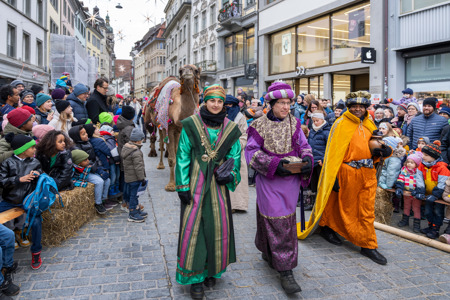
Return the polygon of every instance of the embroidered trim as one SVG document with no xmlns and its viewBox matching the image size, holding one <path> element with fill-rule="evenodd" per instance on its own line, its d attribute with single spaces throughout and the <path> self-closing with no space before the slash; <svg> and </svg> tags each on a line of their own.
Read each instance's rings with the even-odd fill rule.
<svg viewBox="0 0 450 300">
<path fill-rule="evenodd" d="M 259 212 L 261 216 L 267 219 L 286 219 L 291 217 L 295 215 L 295 210 L 294 212 L 286 216 L 277 217 L 273 217 L 267 216 L 263 214 L 260 212 Z"/>
<path fill-rule="evenodd" d="M 176 189 L 181 189 L 188 188 L 191 186 L 188 184 L 186 185 L 178 185 L 177 184 Z"/>
<path fill-rule="evenodd" d="M 235 187 L 236 186 L 238 185 L 237 176 L 236 172 L 233 170 L 232 170 L 231 174 L 233 175 Z"/>
</svg>

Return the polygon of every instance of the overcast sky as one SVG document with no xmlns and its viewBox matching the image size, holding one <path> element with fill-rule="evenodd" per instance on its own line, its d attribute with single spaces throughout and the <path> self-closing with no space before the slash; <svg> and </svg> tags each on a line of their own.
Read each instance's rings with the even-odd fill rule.
<svg viewBox="0 0 450 300">
<path fill-rule="evenodd" d="M 160 23 L 161 19 L 165 17 L 164 10 L 167 0 L 84 0 L 84 4 L 89 7 L 89 11 L 92 15 L 93 7 L 98 6 L 100 10 L 100 16 L 104 19 L 109 12 L 111 26 L 114 30 L 115 38 L 115 53 L 117 59 L 131 59 L 129 55 L 135 42 L 141 39 L 146 34 L 149 29 L 155 25 L 153 22 Z M 121 41 L 118 35 L 121 30 L 124 37 Z M 114 8 L 119 2 L 123 9 Z M 152 22 L 147 21 L 148 16 Z"/>
</svg>

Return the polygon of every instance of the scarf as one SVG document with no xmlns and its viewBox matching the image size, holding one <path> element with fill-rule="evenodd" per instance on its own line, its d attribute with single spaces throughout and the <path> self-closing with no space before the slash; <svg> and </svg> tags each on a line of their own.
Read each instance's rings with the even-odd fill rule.
<svg viewBox="0 0 450 300">
<path fill-rule="evenodd" d="M 284 120 L 282 119 L 278 119 L 274 114 L 272 108 L 267 114 L 267 118 L 272 121 L 278 121 L 280 122 Z"/>
<path fill-rule="evenodd" d="M 318 126 L 314 125 L 314 122 L 312 125 L 313 129 L 317 132 L 318 131 L 327 124 L 326 120 L 324 123 Z"/>
<path fill-rule="evenodd" d="M 213 127 L 217 127 L 223 124 L 225 118 L 227 113 L 226 109 L 224 109 L 220 112 L 217 114 L 213 114 L 207 110 L 206 106 L 202 106 L 200 110 L 200 115 L 202 119 L 203 122 L 208 126 Z"/>
<path fill-rule="evenodd" d="M 422 158 L 422 163 L 425 167 L 430 168 L 436 164 L 437 162 L 441 161 L 441 158 L 439 158 L 437 159 L 432 162 L 425 162 Z"/>
<path fill-rule="evenodd" d="M 34 109 L 36 108 L 36 103 L 35 102 L 29 103 L 22 102 L 22 104 L 30 107 Z"/>
<path fill-rule="evenodd" d="M 407 114 L 404 116 L 404 122 L 405 120 L 408 125 L 409 125 L 412 120 L 415 116 L 411 116 Z"/>
<path fill-rule="evenodd" d="M 238 105 L 234 105 L 231 107 L 226 107 L 226 111 L 228 119 L 231 119 L 229 120 L 234 121 L 237 115 L 240 111 L 240 109 Z"/>
</svg>

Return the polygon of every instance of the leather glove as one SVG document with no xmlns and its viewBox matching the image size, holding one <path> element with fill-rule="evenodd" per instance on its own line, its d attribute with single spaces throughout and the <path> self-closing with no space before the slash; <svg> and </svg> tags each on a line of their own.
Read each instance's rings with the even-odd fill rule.
<svg viewBox="0 0 450 300">
<path fill-rule="evenodd" d="M 231 175 L 225 176 L 227 177 L 222 177 L 216 176 L 216 182 L 220 185 L 225 185 L 233 181 L 234 178 L 233 175 L 229 174 Z"/>
<path fill-rule="evenodd" d="M 403 193 L 402 189 L 396 189 L 395 194 L 398 198 L 401 198 Z"/>
<path fill-rule="evenodd" d="M 416 193 L 415 198 L 419 200 L 424 200 L 425 196 L 424 194 L 417 194 Z"/>
<path fill-rule="evenodd" d="M 275 173 L 280 176 L 283 177 L 284 177 L 292 175 L 292 172 L 288 170 L 283 167 L 283 164 L 288 164 L 289 162 L 288 160 L 282 159 L 279 163 L 278 165 Z"/>
<path fill-rule="evenodd" d="M 373 151 L 373 156 L 378 157 L 389 157 L 392 153 L 392 149 L 391 147 L 387 147 L 385 148 L 375 148 Z"/>
<path fill-rule="evenodd" d="M 430 195 L 426 197 L 425 200 L 431 202 L 435 202 L 437 199 L 434 195 Z"/>
<path fill-rule="evenodd" d="M 182 204 L 189 205 L 191 202 L 191 195 L 189 190 L 187 191 L 179 191 L 178 194 L 180 200 Z"/>
<path fill-rule="evenodd" d="M 340 188 L 338 178 L 336 178 L 335 182 L 332 189 L 334 192 L 339 192 Z"/>
<path fill-rule="evenodd" d="M 312 162 L 310 157 L 306 157 L 302 160 L 305 162 L 307 162 L 307 165 L 303 166 L 301 169 L 301 175 L 310 175 L 312 170 Z"/>
</svg>

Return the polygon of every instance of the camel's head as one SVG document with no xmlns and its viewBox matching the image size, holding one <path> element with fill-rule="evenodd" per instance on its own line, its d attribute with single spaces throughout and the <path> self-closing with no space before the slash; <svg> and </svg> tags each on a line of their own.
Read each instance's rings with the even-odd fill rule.
<svg viewBox="0 0 450 300">
<path fill-rule="evenodd" d="M 198 86 L 198 84 L 200 80 L 201 68 L 191 64 L 181 67 L 179 70 L 180 81 L 182 86 L 186 85 L 193 86 L 195 91 L 195 92 L 199 93 Z M 184 89 L 182 87 L 182 94 Z"/>
</svg>

